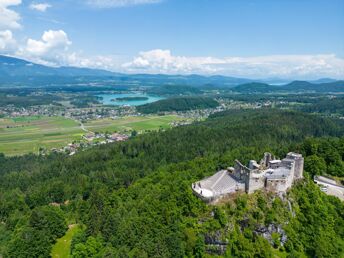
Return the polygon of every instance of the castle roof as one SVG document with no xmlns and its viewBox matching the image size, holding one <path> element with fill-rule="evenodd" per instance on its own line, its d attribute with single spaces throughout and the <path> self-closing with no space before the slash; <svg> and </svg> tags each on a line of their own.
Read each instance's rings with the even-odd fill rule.
<svg viewBox="0 0 344 258">
<path fill-rule="evenodd" d="M 268 180 L 285 179 L 290 176 L 290 169 L 289 169 L 285 167 L 278 167 L 280 168 L 272 169 L 267 170 L 265 175 Z"/>
</svg>

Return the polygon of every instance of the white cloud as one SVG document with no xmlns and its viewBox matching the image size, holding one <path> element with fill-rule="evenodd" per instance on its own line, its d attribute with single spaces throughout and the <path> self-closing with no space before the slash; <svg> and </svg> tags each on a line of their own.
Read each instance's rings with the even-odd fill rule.
<svg viewBox="0 0 344 258">
<path fill-rule="evenodd" d="M 16 12 L 8 8 L 10 7 L 19 5 L 21 4 L 21 0 L 0 0 L 0 29 L 17 29 L 21 27 L 19 20 L 21 19 L 20 15 Z"/>
<path fill-rule="evenodd" d="M 0 52 L 3 53 L 5 53 L 14 50 L 16 46 L 16 41 L 13 37 L 13 35 L 11 31 L 10 30 L 6 30 L 4 31 L 0 31 Z"/>
<path fill-rule="evenodd" d="M 344 78 L 344 60 L 332 54 L 306 55 L 279 55 L 248 57 L 226 57 L 222 58 L 206 57 L 196 57 L 176 56 L 172 55 L 170 50 L 155 49 L 150 51 L 142 52 L 130 62 L 123 64 L 123 68 L 130 72 L 165 73 L 177 73 L 186 74 L 190 73 L 211 74 L 220 74 L 256 78 L 278 77 L 289 78 L 317 78 L 320 76 L 326 76 L 340 78 Z"/>
<path fill-rule="evenodd" d="M 105 56 L 97 55 L 99 56 L 86 57 L 82 54 L 73 52 L 65 56 L 64 63 L 66 65 L 78 67 L 91 68 L 102 69 L 114 71 L 118 70 L 121 67 L 120 58 L 115 56 Z"/>
<path fill-rule="evenodd" d="M 69 53 L 69 46 L 73 43 L 68 39 L 68 35 L 62 30 L 49 30 L 44 32 L 40 40 L 37 40 L 29 38 L 24 46 L 19 47 L 15 53 L 16 56 L 35 62 L 46 65 L 55 66 L 60 65 Z"/>
<path fill-rule="evenodd" d="M 153 4 L 158 3 L 163 1 L 161 0 L 87 0 L 87 3 L 92 6 L 94 6 L 100 8 L 101 8 L 122 7 L 138 5 L 149 4 Z"/>
<path fill-rule="evenodd" d="M 25 48 L 25 52 L 27 55 L 44 57 L 47 56 L 56 54 L 56 52 L 64 51 L 68 51 L 68 46 L 72 43 L 68 38 L 67 34 L 62 30 L 56 30 L 58 31 L 50 30 L 44 32 L 40 40 L 37 40 L 29 38 L 27 41 L 26 47 Z"/>
<path fill-rule="evenodd" d="M 70 51 L 69 47 L 72 43 L 69 39 L 67 33 L 62 30 L 48 30 L 43 33 L 42 37 L 38 40 L 29 38 L 24 46 L 20 47 L 15 53 L 14 55 L 32 62 L 50 66 L 71 66 L 93 68 L 112 70 L 117 70 L 122 66 L 117 57 L 111 56 L 97 56 L 87 57 L 81 53 L 78 53 Z"/>
<path fill-rule="evenodd" d="M 30 5 L 30 9 L 42 12 L 44 12 L 49 8 L 53 6 L 48 3 L 33 3 Z"/>
</svg>

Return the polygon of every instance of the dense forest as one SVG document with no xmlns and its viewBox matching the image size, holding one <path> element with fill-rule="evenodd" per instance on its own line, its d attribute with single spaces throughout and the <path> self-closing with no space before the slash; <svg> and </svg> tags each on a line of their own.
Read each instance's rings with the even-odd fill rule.
<svg viewBox="0 0 344 258">
<path fill-rule="evenodd" d="M 74 106 L 78 108 L 83 108 L 88 107 L 94 104 L 100 104 L 100 100 L 103 98 L 93 95 L 82 95 L 80 96 L 74 97 L 72 101 L 70 103 Z"/>
<path fill-rule="evenodd" d="M 325 95 L 310 93 L 298 94 L 284 93 L 286 94 L 280 93 L 271 94 L 273 93 L 269 94 L 223 94 L 221 97 L 225 99 L 228 99 L 236 101 L 240 101 L 250 103 L 260 102 L 267 101 L 281 101 L 290 103 L 307 104 L 314 104 L 322 100 L 328 99 L 329 98 Z"/>
<path fill-rule="evenodd" d="M 44 156 L 0 157 L 0 254 L 5 257 L 48 257 L 55 241 L 64 234 L 70 224 L 80 224 L 79 230 L 72 240 L 71 253 L 72 257 L 209 257 L 219 255 L 230 257 L 339 257 L 344 254 L 344 205 L 337 198 L 325 195 L 310 179 L 314 173 L 341 176 L 344 156 L 344 122 L 303 113 L 272 110 L 219 112 L 204 122 L 134 137 L 127 142 L 108 145 L 88 150 L 71 157 L 55 154 Z M 191 183 L 230 165 L 238 158 L 244 162 L 260 158 L 265 151 L 269 151 L 280 157 L 291 151 L 300 151 L 305 157 L 306 178 L 300 182 L 283 198 L 259 191 L 251 195 L 241 194 L 216 206 L 207 206 L 192 194 Z"/>
<path fill-rule="evenodd" d="M 325 98 L 317 102 L 310 105 L 306 105 L 301 108 L 302 111 L 306 112 L 317 113 L 321 113 L 329 115 L 331 115 L 335 114 L 343 116 L 344 114 L 344 97 L 342 96 L 338 96 L 340 97 Z"/>
<path fill-rule="evenodd" d="M 312 83 L 305 81 L 294 81 L 288 84 L 277 86 L 264 83 L 253 82 L 249 83 L 242 84 L 232 88 L 231 90 L 235 92 L 246 93 L 261 93 L 282 92 L 287 93 L 294 92 L 310 92 L 325 93 L 334 92 L 339 93 L 343 92 L 344 86 L 344 81 L 338 81 L 322 83 Z"/>
<path fill-rule="evenodd" d="M 218 107 L 219 103 L 213 99 L 208 97 L 202 97 L 180 97 L 165 99 L 139 106 L 136 108 L 139 112 L 147 114 L 152 113 L 156 113 L 170 111 L 168 112 L 175 111 L 182 111 L 198 109 L 202 109 L 213 108 Z"/>
<path fill-rule="evenodd" d="M 154 95 L 192 95 L 201 93 L 201 89 L 200 91 L 198 88 L 186 85 L 158 85 L 160 86 L 153 87 L 147 90 L 147 93 Z"/>
</svg>

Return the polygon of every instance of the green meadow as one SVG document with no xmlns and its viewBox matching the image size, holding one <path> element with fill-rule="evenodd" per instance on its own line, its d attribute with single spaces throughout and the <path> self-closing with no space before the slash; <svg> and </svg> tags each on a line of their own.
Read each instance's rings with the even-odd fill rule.
<svg viewBox="0 0 344 258">
<path fill-rule="evenodd" d="M 51 148 L 56 148 L 64 146 L 74 140 L 79 139 L 83 133 L 78 123 L 72 120 L 61 117 L 53 117 L 34 116 L 30 117 L 8 118 L 0 119 L 0 153 L 4 153 L 7 155 L 18 155 L 26 153 L 38 153 L 40 147 Z"/>
<path fill-rule="evenodd" d="M 104 119 L 94 120 L 84 124 L 86 129 L 95 132 L 123 132 L 137 130 L 135 131 L 142 132 L 152 130 L 166 129 L 171 127 L 170 124 L 174 121 L 179 121 L 183 119 L 179 116 L 171 115 L 167 115 L 165 116 L 151 116 L 129 117 L 123 117 L 118 119 L 114 119 L 108 118 Z"/>
<path fill-rule="evenodd" d="M 55 148 L 59 148 L 65 146 L 75 140 L 80 140 L 84 132 L 76 121 L 67 118 L 61 117 L 29 116 L 31 117 L 5 118 L 0 118 L 0 153 L 10 156 L 16 155 L 20 155 L 28 153 L 38 153 L 41 146 L 48 149 Z M 174 121 L 182 120 L 182 118 L 174 115 L 166 116 L 154 116 L 132 117 L 125 117 L 117 119 L 102 119 L 90 121 L 84 125 L 86 129 L 93 132 L 126 132 L 134 130 L 141 132 L 153 130 L 157 130 L 161 128 L 165 129 L 170 127 L 170 123 Z"/>
</svg>

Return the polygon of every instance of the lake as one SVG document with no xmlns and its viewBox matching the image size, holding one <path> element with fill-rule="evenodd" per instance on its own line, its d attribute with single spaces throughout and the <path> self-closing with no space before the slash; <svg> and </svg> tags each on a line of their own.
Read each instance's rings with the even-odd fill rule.
<svg viewBox="0 0 344 258">
<path fill-rule="evenodd" d="M 145 104 L 154 102 L 165 98 L 162 97 L 140 93 L 119 93 L 117 94 L 105 94 L 97 95 L 98 97 L 102 97 L 102 100 L 99 101 L 104 105 L 112 105 L 125 106 L 123 105 L 132 106 L 137 106 Z M 144 97 L 148 99 L 142 100 L 116 100 L 114 99 L 121 98 L 133 98 L 136 97 Z M 115 101 L 110 101 L 113 100 Z"/>
</svg>

